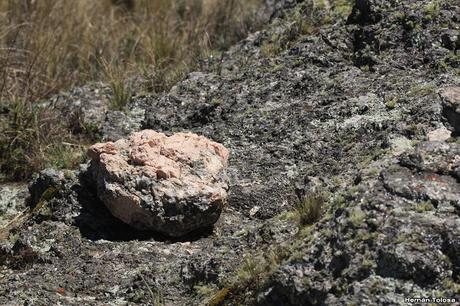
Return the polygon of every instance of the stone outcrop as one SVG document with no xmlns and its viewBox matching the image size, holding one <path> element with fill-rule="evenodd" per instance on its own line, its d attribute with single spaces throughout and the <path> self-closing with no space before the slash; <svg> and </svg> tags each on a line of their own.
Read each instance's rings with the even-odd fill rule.
<svg viewBox="0 0 460 306">
<path fill-rule="evenodd" d="M 448 121 L 454 129 L 456 135 L 460 134 L 460 87 L 448 87 L 443 89 L 439 93 L 443 101 L 443 109 L 444 115 Z"/>
<path fill-rule="evenodd" d="M 27 194 L 27 186 L 23 184 L 0 184 L 0 228 L 8 224 L 10 220 L 21 213 L 26 208 L 25 201 Z"/>
<path fill-rule="evenodd" d="M 88 154 L 92 160 L 91 172 L 96 183 L 98 196 L 115 217 L 140 230 L 153 230 L 171 236 L 178 237 L 197 229 L 212 225 L 217 221 L 227 197 L 227 184 L 225 180 L 225 171 L 229 154 L 225 147 L 204 137 L 189 133 L 178 133 L 170 136 L 150 130 L 145 130 L 133 134 L 127 139 L 122 139 L 116 142 L 99 143 L 90 147 Z"/>
</svg>

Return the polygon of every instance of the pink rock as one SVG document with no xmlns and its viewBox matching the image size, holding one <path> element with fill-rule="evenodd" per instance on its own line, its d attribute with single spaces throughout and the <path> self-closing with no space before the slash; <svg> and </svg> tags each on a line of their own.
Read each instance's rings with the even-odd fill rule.
<svg viewBox="0 0 460 306">
<path fill-rule="evenodd" d="M 445 128 L 439 128 L 428 133 L 427 136 L 428 140 L 431 141 L 444 141 L 448 140 L 451 136 L 452 132 Z"/>
<path fill-rule="evenodd" d="M 116 142 L 98 143 L 89 148 L 88 155 L 92 160 L 90 169 L 96 183 L 98 195 L 114 216 L 138 229 L 145 230 L 154 230 L 172 236 L 181 236 L 196 229 L 212 225 L 217 221 L 227 197 L 227 186 L 225 171 L 230 153 L 223 145 L 192 133 L 179 133 L 169 136 L 149 129 L 133 134 L 127 139 L 122 139 Z"/>
</svg>

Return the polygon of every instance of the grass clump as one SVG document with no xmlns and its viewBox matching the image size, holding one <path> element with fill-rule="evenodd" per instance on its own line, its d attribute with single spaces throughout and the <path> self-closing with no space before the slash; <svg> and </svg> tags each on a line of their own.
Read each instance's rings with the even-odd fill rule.
<svg viewBox="0 0 460 306">
<path fill-rule="evenodd" d="M 352 209 L 349 216 L 349 219 L 351 223 L 354 227 L 359 227 L 363 225 L 366 218 L 366 214 L 361 210 L 362 209 L 358 207 L 353 209 Z"/>
<path fill-rule="evenodd" d="M 109 83 L 111 90 L 110 103 L 109 107 L 113 110 L 123 111 L 127 109 L 126 108 L 131 98 L 132 94 L 131 88 L 125 80 L 124 81 L 123 72 L 118 68 L 104 62 L 104 67 L 105 75 Z"/>
<path fill-rule="evenodd" d="M 260 49 L 261 53 L 264 57 L 272 57 L 278 55 L 282 50 L 280 46 L 275 42 L 264 42 L 261 47 Z"/>
<path fill-rule="evenodd" d="M 215 306 L 220 305 L 224 302 L 226 298 L 230 293 L 230 289 L 228 288 L 223 288 L 215 293 L 208 299 L 204 302 L 204 305 L 209 306 Z"/>
<path fill-rule="evenodd" d="M 296 218 L 299 224 L 303 226 L 311 225 L 319 220 L 322 214 L 322 208 L 325 201 L 323 195 L 319 193 L 310 194 L 305 196 L 302 200 L 297 203 L 295 210 L 296 214 Z"/>
<path fill-rule="evenodd" d="M 293 223 L 299 227 L 299 232 L 295 238 L 291 241 L 277 245 L 270 245 L 261 250 L 245 254 L 241 264 L 237 270 L 224 278 L 218 288 L 213 285 L 207 286 L 200 285 L 194 288 L 203 302 L 199 305 L 228 305 L 230 300 L 232 305 L 245 305 L 252 304 L 256 292 L 260 292 L 267 284 L 269 280 L 282 264 L 288 261 L 302 258 L 305 254 L 304 250 L 306 241 L 312 238 L 312 234 L 315 228 L 312 224 L 316 222 L 321 218 L 324 205 L 329 195 L 323 190 L 306 195 L 296 206 L 295 210 L 282 213 L 276 218 L 282 222 Z"/>
<path fill-rule="evenodd" d="M 223 285 L 220 290 L 210 291 L 206 291 L 207 298 L 205 298 L 201 304 L 209 306 L 219 305 L 223 305 L 226 301 L 230 300 L 237 305 L 245 305 L 247 301 L 245 301 L 247 292 L 256 292 L 263 287 L 265 283 L 269 278 L 279 267 L 283 260 L 287 258 L 288 254 L 288 250 L 283 247 L 274 247 L 262 253 L 254 254 L 246 254 L 243 259 L 243 262 L 240 269 L 223 281 Z"/>
<path fill-rule="evenodd" d="M 215 287 L 200 283 L 200 284 L 194 286 L 193 288 L 199 297 L 208 296 L 214 293 L 215 289 Z"/>
<path fill-rule="evenodd" d="M 71 168 L 78 164 L 82 157 L 82 152 L 86 149 L 80 140 L 71 134 L 63 124 L 58 114 L 51 109 L 34 104 L 29 103 L 21 98 L 17 98 L 13 100 L 6 102 L 2 99 L 0 118 L 0 168 L 1 172 L 7 173 L 10 179 L 20 180 L 29 176 L 32 169 L 40 169 L 51 166 L 59 168 Z M 72 145 L 73 142 L 78 142 L 78 145 Z"/>
<path fill-rule="evenodd" d="M 430 200 L 429 200 L 416 204 L 415 209 L 418 213 L 422 213 L 432 211 L 434 210 L 434 206 Z"/>
<path fill-rule="evenodd" d="M 440 14 L 441 8 L 440 4 L 438 0 L 435 0 L 431 1 L 425 5 L 424 10 L 426 18 L 431 19 L 435 18 L 436 17 Z"/>
<path fill-rule="evenodd" d="M 48 164 L 58 167 L 66 167 L 72 164 L 71 157 L 91 138 L 71 135 L 71 129 L 63 124 L 61 118 L 51 110 L 38 105 L 58 92 L 67 91 L 72 87 L 95 81 L 104 81 L 110 85 L 112 93 L 110 107 L 115 110 L 125 110 L 133 92 L 129 80 L 141 75 L 140 90 L 147 92 L 159 92 L 166 91 L 205 56 L 213 50 L 224 50 L 256 28 L 261 21 L 256 12 L 262 0 L 239 1 L 235 0 L 74 0 L 70 1 L 64 0 L 0 0 L 0 173 L 4 173 L 10 179 L 23 179 Z M 71 148 L 63 146 L 64 141 L 78 145 Z"/>
<path fill-rule="evenodd" d="M 397 97 L 393 97 L 395 98 L 389 99 L 387 100 L 385 104 L 387 108 L 388 109 L 390 110 L 395 109 L 399 100 L 399 98 Z"/>
</svg>

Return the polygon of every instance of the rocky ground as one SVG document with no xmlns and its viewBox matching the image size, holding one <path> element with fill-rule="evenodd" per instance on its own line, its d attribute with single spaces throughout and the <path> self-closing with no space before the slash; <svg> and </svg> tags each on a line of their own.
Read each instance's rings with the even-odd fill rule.
<svg viewBox="0 0 460 306">
<path fill-rule="evenodd" d="M 0 304 L 11 305 L 204 305 L 402 305 L 408 297 L 460 298 L 460 133 L 458 121 L 460 114 L 460 0 L 454 0 L 395 0 L 317 1 L 281 1 L 285 5 L 264 30 L 253 34 L 221 56 L 202 62 L 201 71 L 191 73 L 166 95 L 135 95 L 125 112 L 107 111 L 104 116 L 87 114 L 88 122 L 105 140 L 116 140 L 136 130 L 148 128 L 168 134 L 190 131 L 224 144 L 230 151 L 228 174 L 230 183 L 228 202 L 216 226 L 176 240 L 153 233 L 134 230 L 113 218 L 97 197 L 86 164 L 77 171 L 44 171 L 30 186 L 29 212 L 19 215 L 0 232 L 6 238 L 0 252 Z M 319 207 L 323 210 L 318 221 L 306 207 Z M 86 98 L 75 107 L 85 109 Z M 96 108 L 105 109 L 101 98 Z"/>
</svg>

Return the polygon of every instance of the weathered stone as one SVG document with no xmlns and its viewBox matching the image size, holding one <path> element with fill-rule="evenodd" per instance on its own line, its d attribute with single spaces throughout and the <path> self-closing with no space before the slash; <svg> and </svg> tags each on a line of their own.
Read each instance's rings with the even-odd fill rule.
<svg viewBox="0 0 460 306">
<path fill-rule="evenodd" d="M 105 115 L 109 108 L 109 97 L 110 89 L 108 85 L 103 83 L 94 83 L 80 87 L 76 87 L 66 94 L 60 94 L 54 97 L 51 101 L 54 107 L 61 112 L 63 118 L 72 129 L 74 133 L 79 133 L 89 129 L 97 131 L 101 128 L 105 120 Z"/>
<path fill-rule="evenodd" d="M 390 139 L 390 147 L 392 150 L 393 155 L 398 156 L 399 156 L 409 150 L 412 149 L 413 146 L 411 142 L 408 138 L 404 137 L 398 137 L 396 138 Z"/>
<path fill-rule="evenodd" d="M 454 129 L 455 134 L 460 134 L 460 87 L 449 87 L 442 89 L 439 93 L 442 99 L 443 103 L 443 114 Z"/>
<path fill-rule="evenodd" d="M 225 147 L 204 137 L 189 133 L 179 133 L 169 136 L 149 129 L 133 134 L 127 139 L 94 145 L 87 151 L 92 160 L 91 172 L 96 183 L 98 196 L 115 216 L 124 222 L 140 230 L 153 230 L 171 236 L 181 236 L 194 230 L 212 225 L 217 221 L 227 197 L 227 186 L 225 173 L 229 152 Z"/>
<path fill-rule="evenodd" d="M 452 174 L 456 176 L 460 168 L 460 144 L 454 143 L 448 143 L 437 141 L 425 142 L 419 144 L 413 152 L 408 152 L 401 157 L 401 164 L 410 167 L 423 171 L 445 174 Z"/>
<path fill-rule="evenodd" d="M 431 141 L 444 141 L 448 140 L 451 136 L 452 132 L 445 128 L 439 128 L 428 133 L 427 136 L 428 140 Z"/>
<path fill-rule="evenodd" d="M 433 263 L 437 260 L 437 256 L 424 252 L 404 243 L 402 243 L 395 246 L 394 245 L 380 248 L 377 252 L 378 256 L 377 261 L 377 274 L 386 277 L 391 277 L 399 279 L 414 279 L 418 285 L 422 286 L 430 283 L 436 280 L 440 271 L 435 271 Z M 443 265 L 442 261 L 439 265 Z"/>
<path fill-rule="evenodd" d="M 33 207 L 38 204 L 42 197 L 44 193 L 48 191 L 48 192 L 52 191 L 51 189 L 59 188 L 63 184 L 65 177 L 63 172 L 52 169 L 45 169 L 39 173 L 37 177 L 29 184 L 29 190 L 30 196 L 28 200 L 29 206 Z"/>
<path fill-rule="evenodd" d="M 27 195 L 27 186 L 23 184 L 0 184 L 0 227 L 2 227 L 15 217 L 25 210 L 26 207 L 25 202 Z"/>
<path fill-rule="evenodd" d="M 445 30 L 443 34 L 441 36 L 442 43 L 444 47 L 450 50 L 455 51 L 460 48 L 460 31 L 456 30 Z"/>
<path fill-rule="evenodd" d="M 144 118 L 144 110 L 135 103 L 129 103 L 129 109 L 125 111 L 116 111 L 112 110 L 107 112 L 105 117 L 105 121 L 103 124 L 101 129 L 102 141 L 116 141 L 120 139 L 128 137 L 132 133 L 141 130 L 141 123 Z"/>
<path fill-rule="evenodd" d="M 441 175 L 430 173 L 412 173 L 408 168 L 395 168 L 387 171 L 382 174 L 385 186 L 387 190 L 394 194 L 411 200 L 420 201 L 429 201 L 440 210 L 451 213 L 456 213 L 460 212 L 460 185 L 454 177 Z"/>
</svg>

